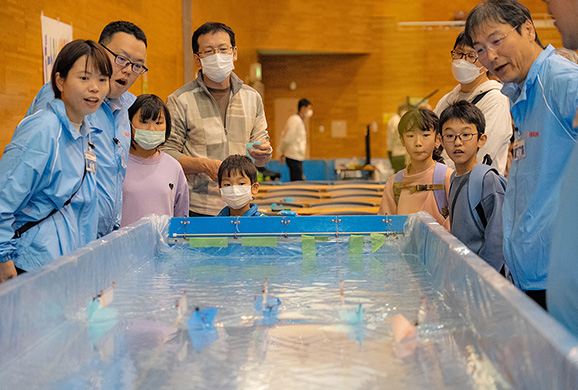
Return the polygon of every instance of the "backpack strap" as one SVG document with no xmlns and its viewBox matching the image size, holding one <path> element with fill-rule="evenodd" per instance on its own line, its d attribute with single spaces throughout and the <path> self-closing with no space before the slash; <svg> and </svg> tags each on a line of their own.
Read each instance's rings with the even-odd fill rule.
<svg viewBox="0 0 578 390">
<path fill-rule="evenodd" d="M 491 91 L 496 90 L 498 89 L 490 89 L 488 90 L 483 92 L 475 96 L 471 103 L 475 105 L 480 101 L 482 100 L 485 95 Z"/>
<path fill-rule="evenodd" d="M 441 215 L 445 218 L 449 215 L 447 195 L 445 189 L 445 177 L 448 167 L 444 164 L 436 162 L 434 170 L 433 179 L 433 185 L 436 187 L 433 189 L 434 195 L 438 209 Z"/>
<path fill-rule="evenodd" d="M 398 205 L 398 204 L 402 189 L 404 188 L 403 179 L 403 175 L 406 169 L 402 169 L 395 174 L 393 187 L 394 197 L 396 205 Z"/>
<path fill-rule="evenodd" d="M 476 224 L 481 231 L 483 231 L 487 225 L 487 220 L 481 203 L 481 199 L 483 187 L 483 181 L 485 176 L 489 171 L 493 171 L 499 178 L 504 189 L 507 183 L 507 179 L 501 175 L 499 173 L 495 168 L 485 164 L 477 164 L 473 169 L 470 175 L 468 186 L 468 199 L 470 208 Z"/>
</svg>

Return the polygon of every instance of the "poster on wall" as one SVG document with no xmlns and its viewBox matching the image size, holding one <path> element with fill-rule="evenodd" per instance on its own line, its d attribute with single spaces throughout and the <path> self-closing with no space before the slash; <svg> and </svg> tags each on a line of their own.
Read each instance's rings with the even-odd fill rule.
<svg viewBox="0 0 578 390">
<path fill-rule="evenodd" d="M 63 46 L 72 40 L 72 26 L 51 18 L 45 16 L 41 12 L 43 59 L 44 83 L 50 82 L 50 77 L 54 61 L 60 50 Z"/>
</svg>

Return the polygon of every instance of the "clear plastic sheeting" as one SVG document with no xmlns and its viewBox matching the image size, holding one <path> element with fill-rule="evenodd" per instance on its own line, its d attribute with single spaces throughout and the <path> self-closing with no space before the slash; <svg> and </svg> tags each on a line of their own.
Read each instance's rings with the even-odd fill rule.
<svg viewBox="0 0 578 390">
<path fill-rule="evenodd" d="M 503 377 L 519 389 L 578 389 L 578 340 L 533 301 L 507 281 L 485 262 L 425 213 L 419 213 L 409 217 L 406 223 L 407 243 L 404 252 L 418 254 L 420 261 L 431 275 L 432 287 L 442 295 L 446 304 L 456 309 L 468 321 L 477 337 L 478 353 L 490 360 Z"/>
<path fill-rule="evenodd" d="M 276 245 L 230 237 L 217 243 L 209 241 L 171 247 L 166 245 L 168 218 L 149 217 L 56 261 L 48 268 L 22 276 L 0 285 L 0 388 L 85 389 L 177 389 L 202 388 L 227 389 L 345 388 L 352 389 L 509 389 L 518 388 L 555 389 L 576 388 L 576 340 L 543 311 L 442 228 L 427 214 L 410 215 L 403 237 L 379 234 L 330 237 L 303 236 L 277 237 Z M 274 316 L 267 305 L 274 298 Z"/>
</svg>

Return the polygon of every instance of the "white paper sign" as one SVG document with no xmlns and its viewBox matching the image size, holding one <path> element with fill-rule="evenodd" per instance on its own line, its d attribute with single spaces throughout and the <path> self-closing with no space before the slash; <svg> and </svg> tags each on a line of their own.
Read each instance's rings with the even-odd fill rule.
<svg viewBox="0 0 578 390">
<path fill-rule="evenodd" d="M 332 121 L 331 124 L 331 132 L 332 138 L 346 138 L 347 134 L 347 121 L 343 120 L 339 121 Z"/>
<path fill-rule="evenodd" d="M 43 57 L 44 83 L 49 83 L 54 62 L 61 48 L 73 39 L 72 26 L 61 22 L 57 20 L 49 18 L 41 14 Z"/>
</svg>

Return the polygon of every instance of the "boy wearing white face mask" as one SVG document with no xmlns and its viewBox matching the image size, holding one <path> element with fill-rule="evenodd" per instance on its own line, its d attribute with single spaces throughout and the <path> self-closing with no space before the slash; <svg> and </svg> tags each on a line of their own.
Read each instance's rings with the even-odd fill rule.
<svg viewBox="0 0 578 390">
<path fill-rule="evenodd" d="M 452 72 L 455 78 L 459 83 L 452 91 L 442 97 L 433 111 L 439 116 L 448 106 L 461 100 L 472 103 L 481 110 L 485 117 L 486 125 L 487 143 L 478 151 L 477 160 L 482 162 L 485 155 L 489 154 L 492 160 L 491 165 L 497 169 L 502 175 L 505 173 L 512 129 L 512 123 L 508 98 L 501 93 L 502 83 L 488 78 L 486 70 L 479 61 L 476 53 L 465 34 L 461 32 L 455 41 L 454 48 L 451 52 L 452 64 Z M 444 151 L 442 155 L 449 166 L 454 167 L 452 162 Z"/>
<path fill-rule="evenodd" d="M 224 207 L 217 216 L 262 216 L 265 215 L 258 211 L 258 206 L 250 202 L 259 190 L 259 184 L 257 181 L 257 169 L 249 157 L 240 155 L 231 155 L 223 161 L 219 168 L 218 175 L 218 180 L 221 196 L 228 206 Z"/>
<path fill-rule="evenodd" d="M 189 192 L 186 178 L 180 164 L 171 157 L 157 149 L 169 135 L 171 130 L 171 118 L 168 109 L 162 100 L 157 95 L 140 95 L 128 110 L 131 127 L 131 143 L 126 176 L 123 186 L 123 198 L 121 227 L 126 226 L 149 214 L 166 215 L 173 217 L 187 217 L 189 206 Z"/>
</svg>

